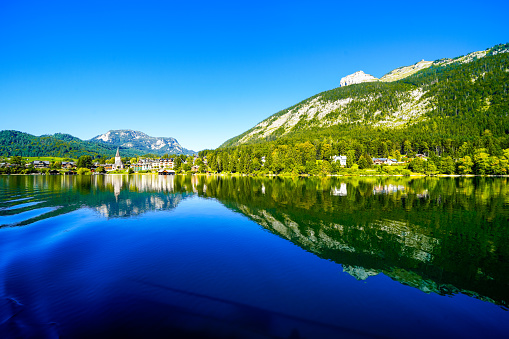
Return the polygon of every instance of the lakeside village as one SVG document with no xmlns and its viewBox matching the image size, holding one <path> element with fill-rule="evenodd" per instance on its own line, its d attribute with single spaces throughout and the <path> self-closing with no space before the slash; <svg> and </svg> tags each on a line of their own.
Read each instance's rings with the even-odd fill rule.
<svg viewBox="0 0 509 339">
<path fill-rule="evenodd" d="M 218 173 L 208 163 L 206 156 L 200 157 L 195 155 L 157 158 L 143 157 L 122 160 L 119 149 L 117 149 L 116 155 L 104 163 L 94 162 L 90 156 L 82 156 L 76 161 L 65 161 L 31 160 L 16 156 L 0 159 L 0 174 L 24 174 L 71 175 L 96 174 L 149 173 L 163 175 L 171 175 L 179 173 L 193 174 L 198 173 Z M 423 154 L 415 154 L 413 158 L 394 159 L 390 158 L 371 158 L 372 163 L 359 171 L 359 165 L 349 163 L 347 156 L 341 155 L 332 155 L 330 161 L 317 160 L 318 168 L 324 162 L 336 169 L 333 171 L 329 170 L 324 173 L 313 173 L 318 174 L 338 174 L 371 174 L 384 174 L 409 175 L 419 173 L 431 174 L 423 170 L 419 170 L 410 164 L 417 162 L 422 165 L 428 161 L 428 157 Z M 261 171 L 257 174 L 268 175 L 275 174 L 266 168 L 266 157 L 262 156 L 260 160 Z"/>
<path fill-rule="evenodd" d="M 393 157 L 373 158 L 366 153 L 358 154 L 353 150 L 348 150 L 346 155 L 333 155 L 331 151 L 318 154 L 312 149 L 306 152 L 298 148 L 290 148 L 281 146 L 264 155 L 261 151 L 251 152 L 247 149 L 221 150 L 204 150 L 195 155 L 167 155 L 160 157 L 148 154 L 143 157 L 122 158 L 118 148 L 115 156 L 109 159 L 105 157 L 93 159 L 90 155 L 81 155 L 78 160 L 49 157 L 45 158 L 24 158 L 20 156 L 0 157 L 0 174 L 46 174 L 50 175 L 65 174 L 115 174 L 148 173 L 164 175 L 205 173 L 210 174 L 225 174 L 270 176 L 275 175 L 288 176 L 369 175 L 489 175 L 500 176 L 509 174 L 509 149 L 493 151 L 499 155 L 491 155 L 486 147 L 469 151 L 462 147 L 459 151 L 464 156 L 457 158 L 444 154 L 440 156 L 433 152 L 417 154 L 410 149 L 404 155 L 396 150 Z"/>
<path fill-rule="evenodd" d="M 82 156 L 76 161 L 62 161 L 32 160 L 14 156 L 6 159 L 0 163 L 0 174 L 46 174 L 51 175 L 62 174 L 66 175 L 85 174 L 128 173 L 144 173 L 175 174 L 175 165 L 178 160 L 181 169 L 186 172 L 206 172 L 206 159 L 202 160 L 197 156 L 189 156 L 185 159 L 165 158 L 153 159 L 155 158 L 132 158 L 131 160 L 123 161 L 118 148 L 114 159 L 109 163 L 105 163 L 93 162 L 91 156 Z"/>
</svg>

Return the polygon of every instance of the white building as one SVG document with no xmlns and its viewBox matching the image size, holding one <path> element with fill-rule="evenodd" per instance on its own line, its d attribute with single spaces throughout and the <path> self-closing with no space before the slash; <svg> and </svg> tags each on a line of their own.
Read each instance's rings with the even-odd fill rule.
<svg viewBox="0 0 509 339">
<path fill-rule="evenodd" d="M 339 161 L 341 167 L 342 166 L 346 166 L 347 162 L 347 156 L 338 155 L 340 156 L 335 155 L 331 157 L 333 162 L 335 162 Z"/>
<path fill-rule="evenodd" d="M 174 168 L 174 161 L 172 158 L 168 159 L 162 159 L 164 158 L 159 159 L 141 158 L 137 163 L 132 166 L 132 167 L 135 171 L 146 170 L 170 170 Z"/>
<path fill-rule="evenodd" d="M 124 169 L 124 166 L 121 160 L 121 158 L 119 154 L 119 148 L 117 148 L 117 151 L 115 157 L 115 162 L 111 169 L 115 170 Z"/>
</svg>

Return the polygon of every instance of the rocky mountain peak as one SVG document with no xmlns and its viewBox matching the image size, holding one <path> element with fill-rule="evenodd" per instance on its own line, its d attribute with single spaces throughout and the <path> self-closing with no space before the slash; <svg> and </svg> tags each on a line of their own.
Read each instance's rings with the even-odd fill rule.
<svg viewBox="0 0 509 339">
<path fill-rule="evenodd" d="M 189 150 L 182 147 L 174 137 L 153 137 L 139 131 L 125 129 L 123 130 L 111 130 L 105 133 L 92 138 L 91 141 L 109 144 L 116 146 L 127 148 L 131 148 L 148 153 L 163 154 L 167 153 L 186 154 L 190 154 L 195 153 L 191 150 Z"/>
<path fill-rule="evenodd" d="M 364 73 L 362 70 L 342 78 L 340 82 L 340 87 L 349 86 L 347 85 L 357 84 L 365 82 L 371 82 L 378 81 L 378 78 L 375 77 L 369 74 Z"/>
</svg>

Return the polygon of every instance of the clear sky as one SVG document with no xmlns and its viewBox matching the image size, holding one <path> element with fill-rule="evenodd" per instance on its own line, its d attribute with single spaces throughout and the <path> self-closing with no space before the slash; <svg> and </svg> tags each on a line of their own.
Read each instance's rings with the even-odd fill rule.
<svg viewBox="0 0 509 339">
<path fill-rule="evenodd" d="M 183 147 L 195 150 L 218 147 L 224 141 L 243 132 L 274 113 L 322 91 L 338 87 L 342 77 L 360 70 L 379 77 L 395 68 L 420 61 L 459 56 L 509 41 L 509 1 L 275 1 L 94 1 L 0 1 L 0 130 L 13 129 L 37 135 L 63 132 L 86 140 L 112 129 L 135 129 L 153 136 L 175 137 Z"/>
</svg>

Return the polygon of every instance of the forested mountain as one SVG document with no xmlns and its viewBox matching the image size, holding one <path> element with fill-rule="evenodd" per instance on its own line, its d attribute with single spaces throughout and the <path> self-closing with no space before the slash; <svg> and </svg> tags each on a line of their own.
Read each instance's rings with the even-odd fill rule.
<svg viewBox="0 0 509 339">
<path fill-rule="evenodd" d="M 35 136 L 30 134 L 11 130 L 0 131 L 0 156 L 26 156 L 24 157 L 50 156 L 74 158 L 78 158 L 83 155 L 89 155 L 93 157 L 106 156 L 113 157 L 118 147 L 123 157 L 131 157 L 148 154 L 147 153 L 159 155 L 168 154 L 193 154 L 193 152 L 184 148 L 173 138 L 153 138 L 143 133 L 128 130 L 116 131 L 112 131 L 97 137 L 90 140 L 82 140 L 69 134 L 57 133 L 50 135 Z"/>
<path fill-rule="evenodd" d="M 78 158 L 83 155 L 89 155 L 93 157 L 102 156 L 114 156 L 117 148 L 117 146 L 107 144 L 103 145 L 88 141 L 84 141 L 68 134 L 59 133 L 52 135 L 35 136 L 30 134 L 11 130 L 0 131 L 0 155 L 5 156 L 22 156 L 26 157 L 49 156 L 74 158 Z M 121 149 L 122 156 L 134 156 L 142 154 L 142 152 L 128 149 Z"/>
<path fill-rule="evenodd" d="M 169 154 L 192 154 L 196 152 L 183 148 L 174 137 L 153 137 L 139 131 L 130 130 L 126 130 L 111 130 L 101 135 L 94 137 L 90 141 L 102 144 L 103 145 L 112 145 L 136 150 L 144 153 L 142 154 L 149 153 L 160 155 Z"/>
<path fill-rule="evenodd" d="M 318 94 L 271 116 L 244 133 L 225 142 L 221 148 L 270 142 L 277 144 L 295 144 L 299 142 L 310 141 L 316 144 L 326 140 L 333 144 L 342 141 L 350 145 L 355 142 L 364 144 L 371 155 L 376 156 L 380 152 L 373 149 L 385 143 L 404 153 L 404 143 L 408 142 L 415 151 L 432 150 L 439 154 L 445 152 L 450 154 L 467 142 L 473 147 L 488 133 L 496 144 L 505 148 L 509 147 L 509 103 L 508 99 L 509 73 L 509 44 L 504 44 L 453 59 L 442 59 L 432 62 L 421 62 L 414 65 L 397 69 L 378 80 L 344 86 Z"/>
</svg>

